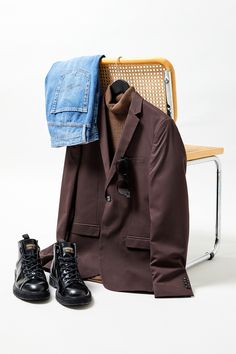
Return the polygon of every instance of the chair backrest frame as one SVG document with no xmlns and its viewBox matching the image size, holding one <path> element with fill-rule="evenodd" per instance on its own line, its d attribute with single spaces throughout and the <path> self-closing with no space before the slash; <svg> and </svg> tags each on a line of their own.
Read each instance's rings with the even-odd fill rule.
<svg viewBox="0 0 236 354">
<path fill-rule="evenodd" d="M 117 58 L 109 58 L 103 57 L 100 62 L 100 76 L 101 88 L 103 92 L 109 84 L 118 79 L 124 79 L 138 91 L 144 98 L 165 112 L 176 121 L 177 119 L 177 109 L 176 86 L 175 73 L 173 65 L 166 59 L 161 57 L 145 58 L 125 58 L 121 57 Z"/>
</svg>

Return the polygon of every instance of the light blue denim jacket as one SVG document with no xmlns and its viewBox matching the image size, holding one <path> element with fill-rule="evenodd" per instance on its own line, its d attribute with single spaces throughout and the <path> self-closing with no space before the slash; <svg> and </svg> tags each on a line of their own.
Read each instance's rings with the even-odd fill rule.
<svg viewBox="0 0 236 354">
<path fill-rule="evenodd" d="M 84 56 L 64 61 L 59 61 L 53 64 L 45 79 L 45 89 L 46 111 L 47 122 L 51 140 L 51 147 L 56 147 L 69 146 L 79 144 L 85 144 L 99 139 L 97 124 L 98 109 L 101 96 L 99 77 L 99 61 L 105 55 L 97 55 L 93 56 Z"/>
</svg>

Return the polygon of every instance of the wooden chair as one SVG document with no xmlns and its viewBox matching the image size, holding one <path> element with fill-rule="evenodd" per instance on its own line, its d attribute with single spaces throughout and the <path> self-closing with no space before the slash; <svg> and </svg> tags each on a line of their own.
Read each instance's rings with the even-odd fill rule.
<svg viewBox="0 0 236 354">
<path fill-rule="evenodd" d="M 131 59 L 119 57 L 114 59 L 110 58 L 102 58 L 100 65 L 100 78 L 102 91 L 104 92 L 110 83 L 118 79 L 124 79 L 138 91 L 140 95 L 166 113 L 176 121 L 177 117 L 177 104 L 176 95 L 175 72 L 173 66 L 168 60 L 161 58 L 141 58 Z M 185 145 L 187 157 L 187 165 L 190 165 L 207 162 L 214 162 L 216 167 L 216 210 L 215 233 L 213 249 L 187 263 L 187 268 L 206 260 L 212 259 L 216 253 L 221 239 L 220 221 L 221 213 L 221 166 L 219 157 L 217 155 L 224 153 L 224 147 L 199 146 L 193 145 Z"/>
</svg>

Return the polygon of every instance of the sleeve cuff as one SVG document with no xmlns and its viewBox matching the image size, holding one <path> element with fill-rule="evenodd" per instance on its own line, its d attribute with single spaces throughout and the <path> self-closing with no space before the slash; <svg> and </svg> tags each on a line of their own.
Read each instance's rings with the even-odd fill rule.
<svg viewBox="0 0 236 354">
<path fill-rule="evenodd" d="M 153 286 L 154 294 L 155 298 L 172 297 L 190 297 L 194 296 L 188 276 L 185 274 L 173 279 L 174 280 L 169 280 L 165 282 L 156 282 Z"/>
</svg>

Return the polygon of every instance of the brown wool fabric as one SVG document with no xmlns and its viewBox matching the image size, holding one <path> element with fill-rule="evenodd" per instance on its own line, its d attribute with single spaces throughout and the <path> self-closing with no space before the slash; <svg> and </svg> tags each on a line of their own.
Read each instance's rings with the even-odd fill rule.
<svg viewBox="0 0 236 354">
<path fill-rule="evenodd" d="M 112 96 L 110 86 L 112 85 L 109 85 L 105 93 L 105 101 L 108 115 L 107 118 L 109 133 L 109 137 L 110 135 L 109 141 L 111 157 L 113 156 L 118 146 L 122 132 L 128 112 L 129 108 L 131 102 L 132 94 L 135 90 L 132 86 L 124 93 L 120 94 L 116 97 L 116 102 L 112 102 Z"/>
</svg>

